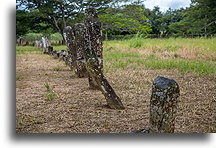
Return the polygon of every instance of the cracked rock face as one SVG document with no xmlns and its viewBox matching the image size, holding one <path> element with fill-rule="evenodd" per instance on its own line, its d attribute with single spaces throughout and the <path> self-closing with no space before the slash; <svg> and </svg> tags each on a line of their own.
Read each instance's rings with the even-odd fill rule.
<svg viewBox="0 0 216 148">
<path fill-rule="evenodd" d="M 177 99 L 180 95 L 179 87 L 175 80 L 163 77 L 158 76 L 153 82 L 151 99 L 150 102 L 150 132 L 155 133 L 174 133 L 174 129 L 175 123 L 174 125 L 175 119 L 176 107 L 177 103 Z"/>
</svg>

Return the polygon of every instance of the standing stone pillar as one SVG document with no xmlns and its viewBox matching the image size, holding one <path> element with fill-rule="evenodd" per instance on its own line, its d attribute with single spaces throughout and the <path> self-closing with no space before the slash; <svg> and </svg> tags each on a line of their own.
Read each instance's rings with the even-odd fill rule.
<svg viewBox="0 0 216 148">
<path fill-rule="evenodd" d="M 91 43 L 91 50 L 95 50 L 94 51 L 96 54 L 97 59 L 98 57 L 99 63 L 99 67 L 102 71 L 103 67 L 103 58 L 102 54 L 103 50 L 102 45 L 102 25 L 100 21 L 96 12 L 96 9 L 91 7 L 92 8 L 87 8 L 85 11 L 85 16 L 86 14 L 85 22 L 84 20 Z M 90 75 L 88 79 L 89 81 L 89 85 L 91 89 L 99 89 L 99 85 L 98 87 L 97 84 L 91 76 Z"/>
<path fill-rule="evenodd" d="M 112 87 L 111 87 L 109 83 L 103 74 L 97 54 L 92 48 L 91 43 L 90 36 L 87 28 L 83 25 L 82 28 L 84 30 L 83 35 L 84 40 L 85 44 L 85 47 L 83 51 L 84 55 L 85 62 L 86 64 L 86 68 L 88 72 L 90 77 L 92 78 L 99 88 L 105 97 L 108 106 L 113 109 L 124 109 L 124 107 L 120 99 L 116 94 Z"/>
<path fill-rule="evenodd" d="M 89 35 L 90 37 L 91 42 L 91 46 L 92 50 L 94 50 L 99 60 L 100 64 L 100 67 L 102 70 L 103 66 L 103 58 L 102 51 L 103 53 L 102 40 L 102 25 L 99 19 L 95 8 L 91 7 L 92 8 L 88 8 L 85 10 L 85 14 L 86 16 L 85 21 L 84 21 Z"/>
<path fill-rule="evenodd" d="M 50 46 L 50 42 L 48 41 L 47 37 L 42 37 L 41 42 L 42 40 L 42 47 L 43 53 L 46 53 L 47 55 L 48 51 L 48 46 Z"/>
<path fill-rule="evenodd" d="M 150 127 L 149 132 L 152 133 L 174 133 L 175 123 L 176 112 L 177 102 L 177 98 L 179 97 L 180 93 L 179 87 L 175 80 L 163 77 L 158 76 L 153 82 L 151 99 L 150 102 Z"/>
<path fill-rule="evenodd" d="M 53 47 L 52 46 L 48 46 L 48 54 L 52 54 L 53 50 Z"/>
<path fill-rule="evenodd" d="M 64 36 L 68 50 L 68 54 L 66 63 L 72 68 L 70 69 L 75 68 L 76 68 L 76 61 L 77 55 L 76 51 L 75 38 L 74 32 L 72 27 L 68 26 L 64 28 L 63 33 L 64 31 Z"/>
<path fill-rule="evenodd" d="M 23 46 L 24 44 L 24 39 L 21 37 L 20 36 L 17 40 L 18 47 L 19 46 Z"/>
<path fill-rule="evenodd" d="M 76 58 L 76 70 L 75 72 L 77 76 L 81 78 L 84 77 L 88 77 L 88 73 L 86 69 L 84 56 L 84 52 L 85 44 L 86 44 L 84 39 L 83 36 L 85 33 L 85 29 L 84 31 L 85 25 L 81 23 L 77 23 L 79 24 L 75 24 L 74 27 L 75 42 L 76 50 L 77 57 Z"/>
<path fill-rule="evenodd" d="M 42 41 L 40 40 L 36 40 L 35 43 L 35 47 L 39 48 L 43 48 L 41 47 Z"/>
</svg>

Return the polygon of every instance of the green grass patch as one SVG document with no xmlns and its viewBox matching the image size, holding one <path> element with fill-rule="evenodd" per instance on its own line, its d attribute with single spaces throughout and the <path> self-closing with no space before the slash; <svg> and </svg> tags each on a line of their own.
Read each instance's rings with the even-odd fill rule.
<svg viewBox="0 0 216 148">
<path fill-rule="evenodd" d="M 72 74 L 68 76 L 72 79 L 76 78 L 78 77 L 74 74 Z"/>
<path fill-rule="evenodd" d="M 45 100 L 51 101 L 57 97 L 57 95 L 53 90 L 53 88 L 48 84 L 50 83 L 46 82 L 45 81 L 44 86 L 46 89 L 46 94 L 45 92 L 44 97 L 47 99 Z"/>
<path fill-rule="evenodd" d="M 144 46 L 143 40 L 144 41 L 142 38 L 132 38 L 129 42 L 129 47 L 132 48 L 139 48 Z"/>
<path fill-rule="evenodd" d="M 152 54 L 146 57 L 148 58 L 145 59 L 150 60 L 157 60 L 158 58 L 156 55 Z"/>
<path fill-rule="evenodd" d="M 59 46 L 53 46 L 53 49 L 56 50 L 67 50 L 67 46 L 65 45 L 61 45 Z"/>
<path fill-rule="evenodd" d="M 134 48 L 139 48 L 143 46 L 143 41 L 144 41 L 142 36 L 144 36 L 142 34 L 138 33 L 133 37 L 133 38 L 129 40 L 129 47 Z"/>
<path fill-rule="evenodd" d="M 129 40 L 119 40 L 105 41 L 104 44 L 107 50 L 104 51 L 104 61 L 105 65 L 104 67 L 106 71 L 118 68 L 123 68 L 121 69 L 130 68 L 138 68 L 143 67 L 154 69 L 176 69 L 182 73 L 193 72 L 199 75 L 204 75 L 214 76 L 215 70 L 215 62 L 210 59 L 208 60 L 209 55 L 215 55 L 216 47 L 216 38 L 195 38 L 191 39 L 187 38 L 183 38 L 153 39 L 146 39 L 139 37 L 135 37 Z M 156 56 L 164 52 L 164 51 L 168 52 L 174 52 L 173 56 L 166 59 L 162 59 Z M 198 57 L 197 54 L 202 54 L 203 59 L 191 59 L 186 57 L 187 52 L 190 57 Z M 148 56 L 139 54 L 141 50 L 145 50 L 152 53 Z M 178 53 L 175 51 L 181 51 Z M 183 54 L 184 50 L 186 53 Z"/>
<path fill-rule="evenodd" d="M 147 60 L 141 64 L 144 64 L 145 67 L 155 69 L 176 69 L 181 72 L 184 73 L 193 72 L 199 75 L 213 75 L 215 71 L 215 64 L 212 62 L 206 61 L 202 61 L 184 60 L 175 60 L 172 59 L 168 60 Z"/>
<path fill-rule="evenodd" d="M 175 45 L 176 46 L 170 45 L 169 45 L 164 47 L 166 48 L 163 50 L 168 51 L 175 52 L 176 51 L 180 48 L 182 47 Z"/>
<path fill-rule="evenodd" d="M 36 47 L 30 46 L 16 46 L 16 54 L 23 54 L 31 52 L 35 52 L 39 53 L 43 54 L 42 53 L 41 49 Z"/>
<path fill-rule="evenodd" d="M 133 65 L 133 67 L 138 68 L 143 66 L 147 68 L 154 69 L 176 69 L 182 73 L 185 74 L 183 73 L 193 72 L 199 75 L 206 75 L 213 76 L 215 71 L 215 63 L 211 61 L 198 61 L 194 60 L 174 59 L 161 59 L 155 55 L 153 54 L 150 55 L 146 57 L 143 57 L 135 53 L 126 53 L 112 52 L 105 56 L 104 57 L 104 61 L 108 61 L 109 65 L 107 68 L 115 69 L 119 69 L 119 68 L 123 69 L 128 68 L 133 68 L 129 65 Z"/>
<path fill-rule="evenodd" d="M 46 98 L 46 100 L 51 101 L 56 98 L 57 95 L 53 92 L 47 92 L 49 93 L 45 93 L 44 95 Z"/>
<path fill-rule="evenodd" d="M 104 51 L 111 51 L 115 50 L 115 48 L 111 46 L 107 48 L 104 48 Z"/>
<path fill-rule="evenodd" d="M 52 88 L 47 81 L 46 83 L 45 81 L 44 85 L 46 89 L 48 92 L 53 90 L 52 89 Z"/>
<path fill-rule="evenodd" d="M 57 66 L 59 67 L 54 67 L 53 70 L 56 71 L 62 71 L 63 69 L 64 68 Z"/>
<path fill-rule="evenodd" d="M 107 52 L 109 53 L 104 53 L 104 61 L 110 63 L 109 68 L 118 68 L 125 69 L 131 62 L 132 64 L 134 60 L 140 57 L 140 55 L 136 53 L 130 52 Z"/>
<path fill-rule="evenodd" d="M 104 58 L 109 61 L 110 60 L 118 60 L 123 58 L 140 57 L 140 55 L 136 53 L 130 52 L 121 52 L 113 51 L 115 52 L 104 53 Z"/>
<path fill-rule="evenodd" d="M 16 75 L 16 80 L 22 80 L 24 77 L 20 75 Z"/>
<path fill-rule="evenodd" d="M 176 51 L 182 48 L 195 49 L 199 49 L 207 52 L 207 53 L 211 52 L 216 52 L 216 46 L 215 41 L 216 43 L 216 38 L 192 38 L 194 39 L 186 38 L 157 38 L 153 39 L 137 37 L 135 37 L 129 40 L 124 40 L 118 41 L 120 40 L 105 41 L 104 44 L 106 46 L 116 48 L 123 48 L 127 47 L 132 48 L 137 48 L 146 49 L 150 48 L 155 50 L 156 51 Z"/>
</svg>

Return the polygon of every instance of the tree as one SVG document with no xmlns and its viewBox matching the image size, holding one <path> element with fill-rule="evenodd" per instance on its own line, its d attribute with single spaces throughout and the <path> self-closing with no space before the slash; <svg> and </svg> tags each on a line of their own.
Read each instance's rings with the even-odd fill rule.
<svg viewBox="0 0 216 148">
<path fill-rule="evenodd" d="M 35 13 L 40 14 L 41 18 L 45 19 L 48 24 L 49 24 L 61 34 L 64 40 L 63 33 L 63 29 L 68 25 L 72 25 L 76 23 L 81 21 L 84 16 L 83 11 L 86 7 L 92 6 L 95 7 L 100 10 L 105 8 L 117 2 L 122 1 L 126 1 L 124 0 L 106 0 L 102 1 L 98 0 L 54 0 L 56 1 L 50 0 L 17 0 L 17 5 L 19 10 L 19 7 L 23 7 L 25 12 Z"/>
<path fill-rule="evenodd" d="M 171 33 L 175 30 L 171 30 L 170 25 L 172 25 L 174 23 L 178 22 L 182 20 L 184 16 L 183 15 L 184 9 L 182 8 L 178 10 L 172 10 L 170 7 L 163 15 L 161 18 L 161 27 L 160 25 L 161 29 L 160 27 L 161 35 L 167 34 L 165 35 L 171 34 L 173 34 Z M 175 31 L 179 29 L 177 27 Z"/>
<path fill-rule="evenodd" d="M 16 13 L 16 36 L 17 38 L 21 36 L 31 32 L 36 33 L 47 32 L 49 30 L 53 31 L 52 30 L 51 26 L 47 23 L 45 19 L 43 19 L 40 15 L 33 13 L 35 14 L 21 10 L 17 10 Z"/>
<path fill-rule="evenodd" d="M 215 15 L 216 9 L 216 0 L 192 0 L 191 6 L 183 12 L 183 18 L 181 21 L 170 24 L 169 28 L 175 33 L 179 35 L 189 35 L 193 37 L 195 35 L 203 35 L 207 36 L 216 33 L 215 25 L 216 23 Z"/>
<path fill-rule="evenodd" d="M 152 29 L 151 34 L 160 35 L 161 26 L 161 22 L 162 12 L 161 12 L 159 7 L 157 6 L 155 6 L 152 11 L 148 9 L 147 8 L 145 12 L 148 18 L 149 19 L 152 26 Z"/>
<path fill-rule="evenodd" d="M 106 33 L 109 32 L 120 34 L 123 32 L 127 32 L 131 34 L 131 33 L 135 33 L 139 32 L 147 34 L 148 33 L 151 31 L 151 23 L 150 25 L 149 20 L 144 14 L 144 8 L 140 5 L 133 4 L 129 5 L 124 5 L 118 8 L 110 8 L 106 10 L 104 14 L 100 14 L 99 17 L 103 25 L 103 29 Z"/>
</svg>

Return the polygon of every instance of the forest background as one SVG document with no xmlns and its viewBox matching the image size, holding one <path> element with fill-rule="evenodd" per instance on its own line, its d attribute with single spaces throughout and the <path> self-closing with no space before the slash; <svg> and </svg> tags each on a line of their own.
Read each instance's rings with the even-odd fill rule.
<svg viewBox="0 0 216 148">
<path fill-rule="evenodd" d="M 152 10 L 144 6 L 144 1 L 138 0 L 103 0 L 105 1 L 97 0 L 59 0 L 55 1 L 49 0 L 16 0 L 16 37 L 22 37 L 34 40 L 41 37 L 43 35 L 48 35 L 52 39 L 62 39 L 63 32 L 63 28 L 67 26 L 73 26 L 74 24 L 83 22 L 85 8 L 90 7 L 96 7 L 103 26 L 103 36 L 105 40 L 120 39 L 129 39 L 135 34 L 139 33 L 143 35 L 143 37 L 153 38 L 164 37 L 206 37 L 215 36 L 216 31 L 215 26 L 216 22 L 215 18 L 216 6 L 216 0 L 191 0 L 190 6 L 185 8 L 175 9 L 170 8 L 164 12 L 161 11 L 159 6 L 155 6 Z"/>
</svg>

